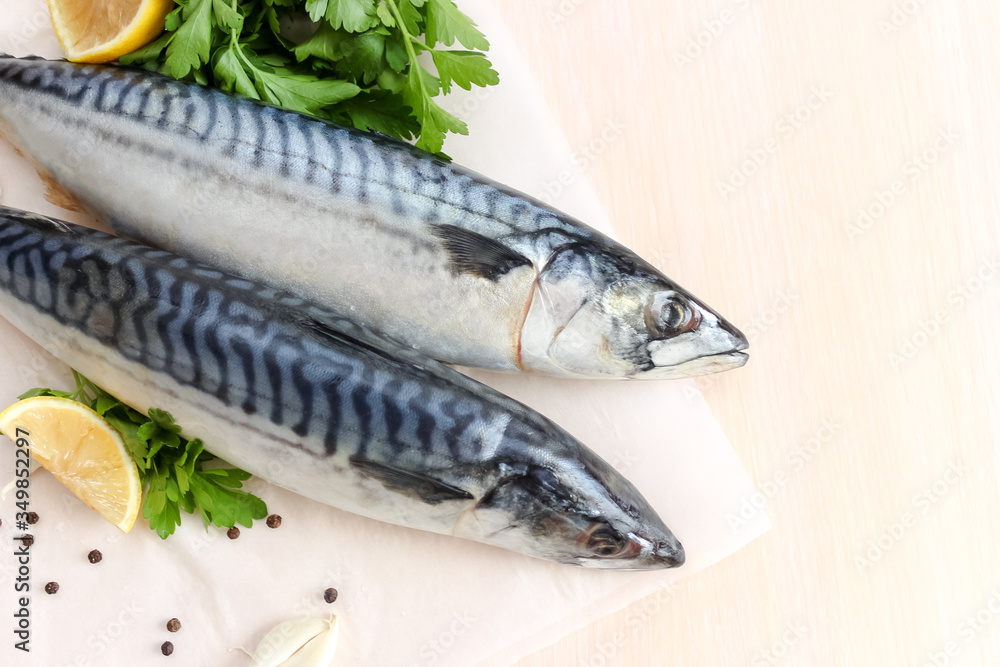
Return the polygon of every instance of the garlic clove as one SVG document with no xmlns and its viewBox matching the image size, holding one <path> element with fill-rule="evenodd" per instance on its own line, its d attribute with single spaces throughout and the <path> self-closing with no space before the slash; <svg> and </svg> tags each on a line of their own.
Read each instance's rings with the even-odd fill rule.
<svg viewBox="0 0 1000 667">
<path fill-rule="evenodd" d="M 336 651 L 338 640 L 339 630 L 338 621 L 334 615 L 329 629 L 315 636 L 283 663 L 281 667 L 327 667 L 331 662 Z"/>
<path fill-rule="evenodd" d="M 251 667 L 291 667 L 295 665 L 310 665 L 310 667 L 320 667 L 326 663 L 289 662 L 295 654 L 316 640 L 313 651 L 317 651 L 321 647 L 329 647 L 329 654 L 331 658 L 336 647 L 338 633 L 336 616 L 331 616 L 329 620 L 315 617 L 296 617 L 279 623 L 264 636 L 253 653 Z M 316 655 L 326 655 L 322 651 Z"/>
</svg>

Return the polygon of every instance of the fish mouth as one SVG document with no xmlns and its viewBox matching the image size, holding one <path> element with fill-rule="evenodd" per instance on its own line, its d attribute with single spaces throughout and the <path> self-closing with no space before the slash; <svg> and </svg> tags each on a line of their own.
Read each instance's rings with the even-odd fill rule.
<svg viewBox="0 0 1000 667">
<path fill-rule="evenodd" d="M 634 377 L 641 379 L 677 379 L 717 373 L 741 367 L 746 364 L 749 359 L 749 354 L 738 351 L 699 357 L 683 363 L 671 366 L 656 366 L 636 374 Z"/>
<path fill-rule="evenodd" d="M 652 553 L 652 558 L 663 567 L 667 568 L 680 567 L 686 562 L 686 553 L 681 545 L 677 542 L 676 546 L 665 545 L 661 545 Z"/>
<path fill-rule="evenodd" d="M 686 554 L 684 549 L 680 542 L 675 538 L 671 536 L 671 539 L 662 540 L 654 542 L 647 542 L 649 549 L 644 569 L 662 569 L 678 567 L 682 566 L 686 560 Z"/>
<path fill-rule="evenodd" d="M 745 350 L 749 347 L 749 342 L 746 336 L 738 329 L 726 320 L 720 316 L 717 316 L 717 324 L 720 329 L 726 333 L 734 344 L 733 351 L 738 352 Z"/>
</svg>

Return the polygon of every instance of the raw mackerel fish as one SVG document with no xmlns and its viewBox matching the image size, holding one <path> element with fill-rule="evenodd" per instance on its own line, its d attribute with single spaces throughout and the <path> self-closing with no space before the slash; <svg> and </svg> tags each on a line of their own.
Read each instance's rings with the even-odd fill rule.
<svg viewBox="0 0 1000 667">
<path fill-rule="evenodd" d="M 213 454 L 289 490 L 333 506 L 382 521 L 475 540 L 558 562 L 597 568 L 650 570 L 683 564 L 683 548 L 636 488 L 602 459 L 548 419 L 521 404 L 441 364 L 299 298 L 127 240 L 23 211 L 0 207 L 0 315 L 62 360 L 143 413 L 156 406 L 172 413 L 189 438 L 200 437 Z"/>
<path fill-rule="evenodd" d="M 385 136 L 352 129 L 141 70 L 0 56 L 0 132 L 118 233 L 295 294 L 348 316 L 442 361 L 461 365 L 571 377 L 664 378 L 691 376 L 739 367 L 746 362 L 747 339 L 722 317 L 624 246 L 533 198 Z"/>
</svg>

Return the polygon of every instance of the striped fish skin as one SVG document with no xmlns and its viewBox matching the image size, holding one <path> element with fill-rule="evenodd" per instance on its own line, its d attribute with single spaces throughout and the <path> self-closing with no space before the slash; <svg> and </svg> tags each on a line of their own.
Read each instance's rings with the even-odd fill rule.
<svg viewBox="0 0 1000 667">
<path fill-rule="evenodd" d="M 0 207 L 0 314 L 67 363 L 143 412 L 155 406 L 171 412 L 189 436 L 202 438 L 215 455 L 301 495 L 375 519 L 466 538 L 565 563 L 612 569 L 654 569 L 680 565 L 684 558 L 682 546 L 632 484 L 561 428 L 523 405 L 439 363 L 295 297 L 149 247 L 42 216 Z"/>
<path fill-rule="evenodd" d="M 691 376 L 741 366 L 746 362 L 747 339 L 725 319 L 625 247 L 535 199 L 388 138 L 335 125 L 143 71 L 0 56 L 0 131 L 119 233 L 293 293 L 344 314 L 442 361 L 468 366 L 573 377 L 652 379 Z"/>
</svg>

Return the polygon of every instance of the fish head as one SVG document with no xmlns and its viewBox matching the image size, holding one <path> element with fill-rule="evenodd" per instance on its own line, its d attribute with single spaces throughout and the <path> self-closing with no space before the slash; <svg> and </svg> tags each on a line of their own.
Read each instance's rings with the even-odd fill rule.
<svg viewBox="0 0 1000 667">
<path fill-rule="evenodd" d="M 456 529 L 456 535 L 561 563 L 597 569 L 647 570 L 677 567 L 685 562 L 685 554 L 681 544 L 635 487 L 589 449 L 583 455 L 557 465 L 537 464 L 506 467 L 507 471 L 461 520 Z"/>
<path fill-rule="evenodd" d="M 603 376 L 649 379 L 681 378 L 722 371 L 741 366 L 748 360 L 746 337 L 722 316 L 640 258 L 619 248 L 604 250 L 597 244 L 572 244 L 559 249 L 539 273 L 521 332 L 521 364 L 527 370 L 540 370 L 569 377 Z"/>
</svg>

